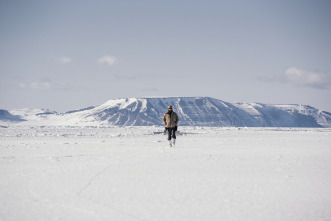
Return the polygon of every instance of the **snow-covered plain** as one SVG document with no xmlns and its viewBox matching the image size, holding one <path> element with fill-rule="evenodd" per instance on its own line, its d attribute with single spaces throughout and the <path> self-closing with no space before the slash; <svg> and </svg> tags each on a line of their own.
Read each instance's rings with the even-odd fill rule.
<svg viewBox="0 0 331 221">
<path fill-rule="evenodd" d="M 70 221 L 95 220 L 129 221 L 134 220 L 160 221 L 164 220 L 195 221 L 207 220 L 246 221 L 314 221 L 331 220 L 331 128 L 220 128 L 180 127 L 176 148 L 167 147 L 166 136 L 162 134 L 163 127 L 71 127 L 31 126 L 14 124 L 6 128 L 0 128 L 0 220 L 11 221 L 66 220 Z"/>
</svg>

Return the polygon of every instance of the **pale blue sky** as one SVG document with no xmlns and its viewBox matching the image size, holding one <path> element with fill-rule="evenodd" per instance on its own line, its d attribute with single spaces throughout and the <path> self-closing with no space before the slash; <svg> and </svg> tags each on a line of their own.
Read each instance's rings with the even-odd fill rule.
<svg viewBox="0 0 331 221">
<path fill-rule="evenodd" d="M 128 0 L 115 1 L 89 0 L 45 0 L 0 0 L 0 108 L 4 109 L 25 108 L 47 108 L 61 112 L 101 104 L 109 99 L 125 97 L 168 96 L 208 96 L 232 102 L 256 102 L 278 104 L 307 104 L 331 112 L 331 1 L 315 0 L 242 1 L 237 0 L 219 1 L 170 0 L 164 1 Z"/>
</svg>

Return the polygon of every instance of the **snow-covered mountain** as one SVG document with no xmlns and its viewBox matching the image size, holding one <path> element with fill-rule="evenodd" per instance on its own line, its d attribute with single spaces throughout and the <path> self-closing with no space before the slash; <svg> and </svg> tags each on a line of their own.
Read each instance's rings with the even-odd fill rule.
<svg viewBox="0 0 331 221">
<path fill-rule="evenodd" d="M 22 119 L 21 116 L 17 115 L 14 115 L 10 113 L 6 110 L 0 109 L 0 121 L 7 122 L 17 122 L 26 121 Z"/>
<path fill-rule="evenodd" d="M 162 125 L 162 118 L 167 109 L 168 105 L 172 105 L 180 120 L 179 126 L 209 126 L 266 127 L 331 127 L 331 114 L 306 105 L 275 105 L 256 103 L 232 103 L 208 97 L 166 97 L 164 98 L 127 98 L 110 100 L 99 106 L 86 108 L 72 111 L 62 114 L 46 111 L 36 114 L 19 114 L 18 109 L 10 113 L 21 116 L 21 118 L 30 121 L 34 120 L 45 124 L 64 125 L 107 125 L 130 126 L 141 126 Z"/>
</svg>

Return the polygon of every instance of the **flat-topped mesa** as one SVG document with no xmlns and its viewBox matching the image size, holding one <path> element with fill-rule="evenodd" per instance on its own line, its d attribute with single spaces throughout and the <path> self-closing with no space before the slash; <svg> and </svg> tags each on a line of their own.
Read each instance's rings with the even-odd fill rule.
<svg viewBox="0 0 331 221">
<path fill-rule="evenodd" d="M 209 97 L 148 97 L 146 98 L 125 98 L 110 100 L 101 105 L 86 111 L 85 116 L 91 118 L 91 117 L 96 121 L 106 122 L 111 125 L 130 126 L 139 126 L 162 125 L 161 118 L 166 111 L 168 106 L 172 105 L 180 120 L 179 126 L 226 126 L 269 127 L 331 127 L 331 113 L 323 112 L 309 106 L 299 105 L 277 105 L 254 103 L 232 103 Z"/>
</svg>

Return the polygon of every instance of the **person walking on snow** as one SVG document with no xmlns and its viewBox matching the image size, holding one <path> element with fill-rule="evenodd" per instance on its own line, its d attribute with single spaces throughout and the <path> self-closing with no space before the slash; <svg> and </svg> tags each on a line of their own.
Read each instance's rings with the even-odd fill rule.
<svg viewBox="0 0 331 221">
<path fill-rule="evenodd" d="M 163 122 L 165 125 L 168 135 L 168 139 L 170 147 L 172 147 L 176 142 L 176 136 L 177 124 L 179 121 L 178 115 L 172 110 L 172 106 L 170 105 L 168 108 L 168 112 L 164 114 L 163 121 Z M 173 139 L 173 140 L 170 139 L 174 138 Z"/>
</svg>

